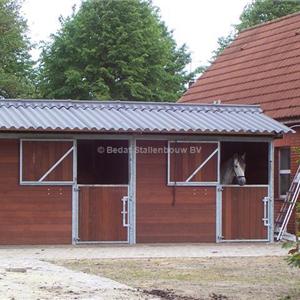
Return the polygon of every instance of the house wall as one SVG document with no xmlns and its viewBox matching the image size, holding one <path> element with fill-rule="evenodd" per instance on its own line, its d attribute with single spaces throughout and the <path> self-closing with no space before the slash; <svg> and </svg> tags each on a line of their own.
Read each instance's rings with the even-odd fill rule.
<svg viewBox="0 0 300 300">
<path fill-rule="evenodd" d="M 0 244 L 67 244 L 71 243 L 71 200 L 72 192 L 71 187 L 55 186 L 19 186 L 19 140 L 0 140 L 0 239 Z"/>
<path fill-rule="evenodd" d="M 275 164 L 274 176 L 274 180 L 275 210 L 275 219 L 279 212 L 282 204 L 283 200 L 279 198 L 278 194 L 279 180 L 278 157 L 277 155 L 278 151 L 276 151 L 279 147 L 291 147 L 291 175 L 293 178 L 295 174 L 299 164 L 297 161 L 300 159 L 299 153 L 298 155 L 294 147 L 300 147 L 300 128 L 295 128 L 296 133 L 285 134 L 282 139 L 275 140 L 275 158 L 274 162 Z M 295 228 L 295 216 L 293 212 L 290 222 L 288 226 L 288 232 L 294 232 Z"/>
<path fill-rule="evenodd" d="M 138 243 L 173 242 L 216 242 L 216 187 L 177 187 L 167 186 L 167 154 L 145 154 L 137 153 L 136 180 L 136 212 L 137 218 L 136 222 Z M 163 141 L 137 141 L 137 147 L 154 147 L 161 148 L 167 146 L 167 142 Z"/>
</svg>

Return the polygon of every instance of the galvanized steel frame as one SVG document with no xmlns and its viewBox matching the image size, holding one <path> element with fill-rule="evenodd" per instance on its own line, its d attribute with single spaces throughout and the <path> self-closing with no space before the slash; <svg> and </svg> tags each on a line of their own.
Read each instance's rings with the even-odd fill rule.
<svg viewBox="0 0 300 300">
<path fill-rule="evenodd" d="M 72 139 L 29 139 L 25 139 L 21 138 L 19 142 L 20 147 L 19 156 L 19 184 L 22 185 L 33 185 L 35 186 L 40 185 L 47 186 L 51 185 L 53 186 L 57 185 L 62 186 L 73 185 L 74 181 L 74 169 L 73 167 L 72 174 L 73 180 L 71 181 L 43 181 L 64 159 L 73 152 L 73 160 L 74 158 L 74 140 Z M 53 142 L 72 142 L 73 146 L 42 176 L 39 180 L 35 181 L 29 181 L 23 180 L 23 142 L 40 142 L 38 141 Z"/>
<path fill-rule="evenodd" d="M 129 183 L 128 187 L 129 203 L 129 215 L 130 225 L 128 229 L 128 244 L 136 244 L 136 142 L 139 140 L 161 140 L 166 141 L 195 142 L 207 142 L 218 143 L 218 182 L 208 186 L 216 186 L 216 242 L 242 242 L 253 241 L 260 242 L 273 241 L 273 236 L 274 220 L 273 216 L 274 210 L 273 191 L 274 151 L 273 138 L 269 136 L 258 136 L 254 137 L 244 136 L 222 136 L 218 135 L 214 136 L 190 135 L 138 135 L 94 134 L 75 134 L 70 135 L 60 134 L 6 134 L 0 133 L 0 139 L 12 139 L 44 141 L 46 140 L 65 141 L 73 141 L 74 145 L 73 155 L 72 210 L 72 238 L 73 244 L 84 244 L 88 243 L 95 244 L 109 243 L 107 242 L 88 242 L 78 241 L 78 187 L 81 186 L 77 184 L 77 140 L 93 139 L 96 140 L 129 140 Z M 227 141 L 244 142 L 258 142 L 269 143 L 269 185 L 254 185 L 264 187 L 268 186 L 268 195 L 271 199 L 268 206 L 269 212 L 269 218 L 268 239 L 256 240 L 222 240 L 222 187 L 220 175 L 220 166 L 221 142 Z M 125 242 L 112 241 L 112 243 L 123 243 Z M 64 185 L 64 183 L 56 185 Z"/>
<path fill-rule="evenodd" d="M 219 163 L 217 166 L 217 181 L 207 182 L 193 182 L 189 181 L 190 177 L 200 171 L 203 166 L 211 159 L 217 154 L 218 154 L 217 159 L 219 161 L 220 146 L 220 142 L 216 141 L 203 141 L 195 140 L 197 141 L 175 140 L 177 141 L 172 140 L 168 140 L 167 157 L 167 185 L 170 186 L 217 186 L 220 174 L 220 172 Z M 176 144 L 185 143 L 191 143 L 206 144 L 208 143 L 217 145 L 216 149 L 212 152 L 209 156 L 193 173 L 186 181 L 176 181 L 178 182 L 171 181 L 170 168 L 171 170 L 171 153 L 170 149 L 172 143 Z"/>
<path fill-rule="evenodd" d="M 128 185 L 120 184 L 90 184 L 92 185 L 86 184 L 76 184 L 76 186 L 75 190 L 77 195 L 76 196 L 76 201 L 72 210 L 73 214 L 76 214 L 74 219 L 75 225 L 74 223 L 74 228 L 75 232 L 72 234 L 72 238 L 73 244 L 124 244 L 128 244 L 130 241 L 130 223 L 127 229 L 127 240 L 121 241 L 93 241 L 95 240 L 87 241 L 82 241 L 80 240 L 79 231 L 79 205 L 80 199 L 79 195 L 80 187 L 108 187 L 112 188 L 117 187 L 127 187 L 127 195 L 129 195 L 129 183 Z M 128 216 L 130 216 L 129 203 L 128 204 Z"/>
<path fill-rule="evenodd" d="M 268 140 L 269 141 L 261 141 L 268 143 L 268 184 L 245 185 L 241 187 L 236 185 L 222 185 L 219 178 L 219 183 L 217 187 L 217 194 L 216 223 L 216 243 L 237 242 L 273 242 L 274 240 L 274 186 L 273 188 L 274 180 L 274 143 L 272 139 L 272 141 Z M 224 187 L 234 187 L 238 188 L 253 187 L 268 187 L 268 194 L 267 196 L 269 199 L 267 207 L 268 211 L 268 221 L 266 225 L 267 229 L 267 239 L 248 239 L 238 240 L 240 239 L 232 240 L 225 240 L 222 234 L 222 192 Z M 220 169 L 220 163 L 219 166 Z"/>
<path fill-rule="evenodd" d="M 268 176 L 269 174 L 268 183 L 269 183 L 268 190 L 268 195 L 269 199 L 268 208 L 269 223 L 268 228 L 268 238 L 269 242 L 274 242 L 274 191 L 274 141 L 270 141 L 272 142 L 269 142 L 268 152 L 268 170 L 269 168 Z"/>
</svg>

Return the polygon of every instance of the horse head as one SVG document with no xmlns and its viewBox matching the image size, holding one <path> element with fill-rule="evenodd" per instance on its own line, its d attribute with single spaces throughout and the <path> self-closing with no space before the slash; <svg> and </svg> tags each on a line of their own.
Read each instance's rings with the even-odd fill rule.
<svg viewBox="0 0 300 300">
<path fill-rule="evenodd" d="M 245 172 L 246 166 L 245 160 L 246 154 L 245 152 L 242 156 L 236 153 L 235 153 L 233 157 L 233 171 L 239 185 L 242 186 L 246 184 Z"/>
</svg>

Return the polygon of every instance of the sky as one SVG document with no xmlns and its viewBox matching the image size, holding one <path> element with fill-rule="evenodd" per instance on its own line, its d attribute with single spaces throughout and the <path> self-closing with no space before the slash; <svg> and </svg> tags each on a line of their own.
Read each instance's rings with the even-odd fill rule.
<svg viewBox="0 0 300 300">
<path fill-rule="evenodd" d="M 225 36 L 230 32 L 232 24 L 236 24 L 244 7 L 251 0 L 157 0 L 153 0 L 153 4 L 160 8 L 160 13 L 168 28 L 173 31 L 173 35 L 176 41 L 179 46 L 185 43 L 192 55 L 191 69 L 207 63 L 213 50 L 217 48 L 217 41 L 218 37 Z M 60 27 L 58 19 L 60 15 L 65 17 L 71 14 L 73 5 L 80 6 L 81 0 L 24 0 L 23 9 L 23 13 L 28 22 L 29 28 L 29 35 L 33 42 L 48 41 L 51 33 L 55 33 Z M 39 50 L 33 50 L 32 55 L 34 59 L 38 58 Z"/>
</svg>

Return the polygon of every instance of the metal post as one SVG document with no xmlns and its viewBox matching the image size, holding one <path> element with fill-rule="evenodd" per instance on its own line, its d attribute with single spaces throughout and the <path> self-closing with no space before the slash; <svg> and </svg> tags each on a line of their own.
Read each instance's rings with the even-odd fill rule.
<svg viewBox="0 0 300 300">
<path fill-rule="evenodd" d="M 20 186 L 23 180 L 23 142 L 20 138 L 19 145 L 20 143 L 19 161 L 20 159 L 19 164 L 19 182 Z"/>
<path fill-rule="evenodd" d="M 218 148 L 217 167 L 217 179 L 218 183 L 216 187 L 216 242 L 218 243 L 222 241 L 222 190 L 223 190 L 222 186 L 220 173 L 221 165 L 221 144 L 219 140 L 218 144 Z"/>
<path fill-rule="evenodd" d="M 77 174 L 77 140 L 73 140 L 73 149 L 74 147 L 73 154 L 73 176 L 72 195 L 72 243 L 75 244 L 78 240 L 78 193 Z"/>
<path fill-rule="evenodd" d="M 131 137 L 129 141 L 129 200 L 128 204 L 129 214 L 129 219 L 128 238 L 129 244 L 135 244 L 136 242 L 136 139 L 135 137 Z"/>
<path fill-rule="evenodd" d="M 269 151 L 268 158 L 268 195 L 269 199 L 268 206 L 268 215 L 269 219 L 268 234 L 268 238 L 269 242 L 274 242 L 274 143 L 272 140 L 269 144 L 268 153 Z"/>
</svg>

